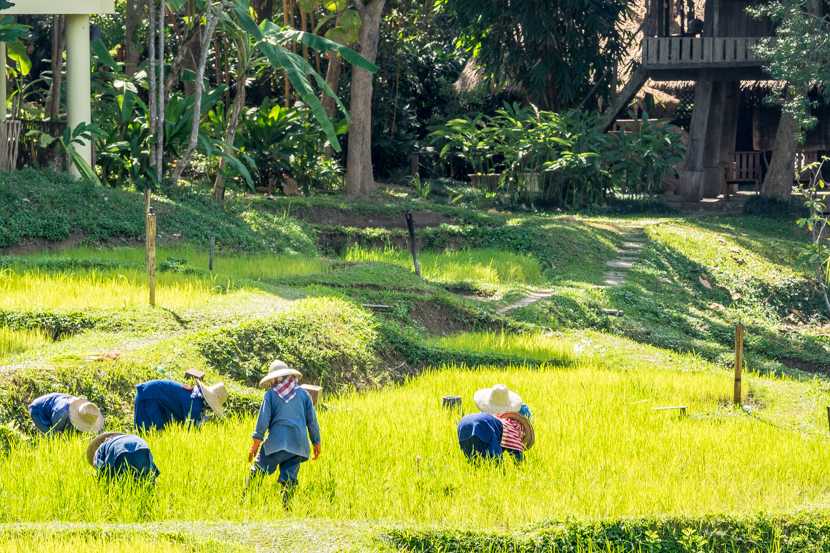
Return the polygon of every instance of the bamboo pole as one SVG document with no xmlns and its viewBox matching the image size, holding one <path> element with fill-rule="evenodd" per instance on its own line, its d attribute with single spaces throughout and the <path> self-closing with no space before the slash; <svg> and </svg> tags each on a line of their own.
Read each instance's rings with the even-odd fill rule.
<svg viewBox="0 0 830 553">
<path fill-rule="evenodd" d="M 148 266 L 149 280 L 149 303 L 151 307 L 155 307 L 156 303 L 155 297 L 156 281 L 155 267 L 156 255 L 155 249 L 156 227 L 156 216 L 151 209 L 147 216 L 147 226 L 148 230 L 147 241 Z"/>
<path fill-rule="evenodd" d="M 149 269 L 149 217 L 151 201 L 152 190 L 148 188 L 144 192 L 145 214 L 145 248 L 146 252 L 145 261 L 145 268 Z"/>
<path fill-rule="evenodd" d="M 743 360 L 743 353 L 744 331 L 745 327 L 739 323 L 735 329 L 735 367 L 733 404 L 737 405 L 741 403 L 742 394 L 741 385 L 741 380 Z"/>
</svg>

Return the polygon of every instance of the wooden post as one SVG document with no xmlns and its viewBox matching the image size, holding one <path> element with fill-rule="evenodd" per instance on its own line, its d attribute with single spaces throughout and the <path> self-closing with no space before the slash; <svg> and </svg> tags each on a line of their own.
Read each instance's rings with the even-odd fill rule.
<svg viewBox="0 0 830 553">
<path fill-rule="evenodd" d="M 211 235 L 210 245 L 209 262 L 209 271 L 213 271 L 214 254 L 215 242 L 215 235 Z"/>
<path fill-rule="evenodd" d="M 151 200 L 152 190 L 148 188 L 144 192 L 145 214 L 145 247 L 146 251 L 145 260 L 145 267 L 149 270 L 149 217 Z"/>
<path fill-rule="evenodd" d="M 155 307 L 155 290 L 156 286 L 155 261 L 156 216 L 151 209 L 147 216 L 147 254 L 148 262 L 149 284 L 149 300 L 150 306 Z"/>
<path fill-rule="evenodd" d="M 741 379 L 743 359 L 744 326 L 740 323 L 736 325 L 735 338 L 735 365 L 734 388 L 733 403 L 736 405 L 740 404 L 742 395 L 741 386 Z"/>
<path fill-rule="evenodd" d="M 830 426 L 830 406 L 827 407 L 828 415 L 828 423 Z"/>
<path fill-rule="evenodd" d="M 413 217 L 411 211 L 406 211 L 406 217 L 408 228 L 415 272 L 418 277 L 421 277 L 421 273 L 418 255 L 416 239 L 415 234 Z"/>
</svg>

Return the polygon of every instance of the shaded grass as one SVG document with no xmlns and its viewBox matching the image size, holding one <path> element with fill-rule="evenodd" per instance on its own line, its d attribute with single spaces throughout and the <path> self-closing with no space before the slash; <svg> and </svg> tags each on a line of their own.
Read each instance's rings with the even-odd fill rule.
<svg viewBox="0 0 830 553">
<path fill-rule="evenodd" d="M 191 551 L 190 549 L 163 539 L 157 540 L 135 537 L 125 540 L 113 539 L 112 537 L 102 538 L 74 536 L 70 537 L 40 537 L 18 538 L 3 542 L 0 538 L 0 553 L 29 553 L 33 551 L 48 551 L 52 553 L 76 553 L 80 551 L 94 551 L 98 553 L 174 553 Z"/>
<path fill-rule="evenodd" d="M 607 371 L 586 363 L 577 370 L 554 369 L 462 370 L 450 368 L 425 374 L 400 387 L 327 399 L 328 409 L 319 413 L 323 435 L 323 457 L 303 465 L 300 475 L 301 486 L 288 512 L 283 511 L 275 478 L 266 479 L 254 493 L 243 494 L 253 419 L 239 418 L 207 425 L 198 431 L 176 429 L 147 436 L 162 474 L 155 489 L 97 481 L 83 458 L 83 443 L 76 439 L 39 439 L 0 460 L 0 473 L 19 476 L 0 481 L 0 515 L 4 521 L 52 521 L 129 522 L 173 519 L 278 520 L 288 517 L 322 517 L 346 520 L 406 520 L 413 524 L 441 522 L 509 529 L 546 518 L 645 515 L 697 516 L 721 512 L 737 513 L 791 509 L 826 500 L 830 462 L 825 454 L 826 440 L 792 433 L 721 405 L 731 386 L 730 375 L 661 370 Z M 442 395 L 462 395 L 466 411 L 473 409 L 471 399 L 475 390 L 501 382 L 518 392 L 533 412 L 538 441 L 522 466 L 469 465 L 459 451 L 454 429 L 460 413 L 440 408 Z M 688 405 L 689 417 L 652 409 L 667 405 Z M 39 460 L 48 458 L 63 468 L 58 472 Z"/>
<path fill-rule="evenodd" d="M 530 255 L 502 251 L 490 248 L 473 250 L 451 251 L 440 253 L 424 251 L 419 254 L 422 278 L 438 282 L 481 281 L 491 284 L 516 283 L 535 284 L 541 282 L 541 267 Z M 413 260 L 409 252 L 393 248 L 375 249 L 368 249 L 358 245 L 348 249 L 343 256 L 347 261 L 358 262 L 365 262 L 369 261 L 390 263 L 409 268 L 413 268 Z"/>
</svg>

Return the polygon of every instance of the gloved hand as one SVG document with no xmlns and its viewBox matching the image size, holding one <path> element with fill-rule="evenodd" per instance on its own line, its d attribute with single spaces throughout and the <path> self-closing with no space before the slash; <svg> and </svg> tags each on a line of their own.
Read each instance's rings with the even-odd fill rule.
<svg viewBox="0 0 830 553">
<path fill-rule="evenodd" d="M 322 448 L 321 443 L 320 443 L 313 445 L 313 454 L 312 458 L 313 460 L 317 460 L 321 452 Z"/>
<path fill-rule="evenodd" d="M 262 440 L 257 439 L 253 439 L 253 444 L 249 452 L 249 462 L 252 462 L 253 460 L 256 456 L 258 452 L 260 446 L 262 442 Z"/>
</svg>

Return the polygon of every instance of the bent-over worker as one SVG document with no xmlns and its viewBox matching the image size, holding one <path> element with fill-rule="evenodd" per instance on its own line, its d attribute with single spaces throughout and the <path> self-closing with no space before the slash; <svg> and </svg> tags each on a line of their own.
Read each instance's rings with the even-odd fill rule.
<svg viewBox="0 0 830 553">
<path fill-rule="evenodd" d="M 223 403 L 230 397 L 223 383 L 216 384 L 210 387 L 198 380 L 196 386 L 190 386 L 170 380 L 150 380 L 136 386 L 135 409 L 135 427 L 143 432 L 152 429 L 161 430 L 173 422 L 192 423 L 199 428 L 206 418 L 206 411 L 209 407 L 219 416 L 223 415 Z"/>
<path fill-rule="evenodd" d="M 33 423 L 40 432 L 46 434 L 54 434 L 74 429 L 82 433 L 99 433 L 104 425 L 104 418 L 97 406 L 83 398 L 55 392 L 39 397 L 32 402 L 29 409 Z"/>
<path fill-rule="evenodd" d="M 108 432 L 98 436 L 91 441 L 86 450 L 86 457 L 89 464 L 96 468 L 99 475 L 110 476 L 130 475 L 137 479 L 149 479 L 154 483 L 160 472 L 155 464 L 148 444 L 140 436 L 115 432 Z"/>
<path fill-rule="evenodd" d="M 299 387 L 297 378 L 302 376 L 300 372 L 290 368 L 283 361 L 276 360 L 269 366 L 269 373 L 260 381 L 260 388 L 269 388 L 266 392 L 260 409 L 253 435 L 253 444 L 249 452 L 249 462 L 253 462 L 251 469 L 251 476 L 258 474 L 272 474 L 279 469 L 278 481 L 283 487 L 283 501 L 288 502 L 292 488 L 298 484 L 298 474 L 301 463 L 307 461 L 312 453 L 312 449 L 309 445 L 309 437 L 313 447 L 313 460 L 317 459 L 321 452 L 321 441 L 320 430 L 312 399 L 307 391 Z"/>
<path fill-rule="evenodd" d="M 460 447 L 468 458 L 480 457 L 501 459 L 505 451 L 512 455 L 519 462 L 523 460 L 524 451 L 532 446 L 535 441 L 535 433 L 528 417 L 518 412 L 524 409 L 529 416 L 529 410 L 518 395 L 511 391 L 504 385 L 498 384 L 494 387 L 477 391 L 474 397 L 474 402 L 481 412 L 463 417 L 459 422 L 457 430 Z"/>
</svg>

